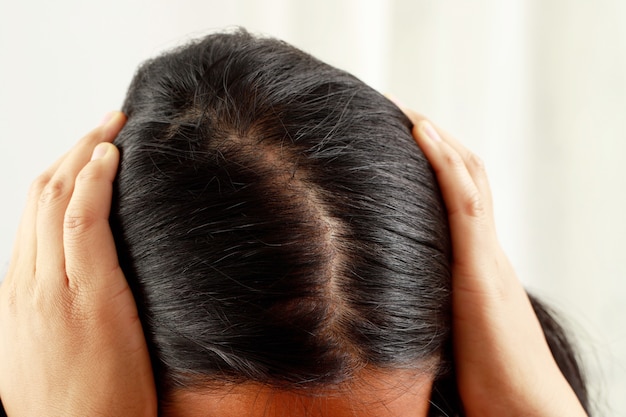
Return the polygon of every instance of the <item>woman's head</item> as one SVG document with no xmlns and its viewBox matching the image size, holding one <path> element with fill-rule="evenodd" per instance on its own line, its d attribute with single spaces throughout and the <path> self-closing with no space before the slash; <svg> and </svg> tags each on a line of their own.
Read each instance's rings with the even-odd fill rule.
<svg viewBox="0 0 626 417">
<path fill-rule="evenodd" d="M 351 75 L 331 67 L 286 44 L 241 33 L 212 35 L 145 63 L 134 78 L 123 109 L 130 119 L 116 141 L 123 155 L 111 219 L 122 264 L 137 300 L 164 401 L 175 392 L 207 392 L 251 383 L 285 392 L 324 392 L 330 387 L 348 386 L 362 375 L 399 372 L 434 376 L 440 368 L 450 331 L 450 246 L 445 212 L 432 171 L 410 135 L 410 122 L 392 103 Z"/>
</svg>

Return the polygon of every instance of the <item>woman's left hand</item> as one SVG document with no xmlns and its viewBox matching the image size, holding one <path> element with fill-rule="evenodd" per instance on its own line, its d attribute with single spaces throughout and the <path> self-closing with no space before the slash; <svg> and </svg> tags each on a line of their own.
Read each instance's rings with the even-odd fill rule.
<svg viewBox="0 0 626 417">
<path fill-rule="evenodd" d="M 0 288 L 0 397 L 9 417 L 34 416 L 104 416 L 147 417 L 157 415 L 156 395 L 150 359 L 132 293 L 119 266 L 115 247 L 108 221 L 113 183 L 119 160 L 119 152 L 111 143 L 126 121 L 123 113 L 111 113 L 108 122 L 93 130 L 71 150 L 33 183 L 20 227 L 9 269 Z"/>
<path fill-rule="evenodd" d="M 490 186 L 482 163 L 476 156 L 444 131 L 436 127 L 422 116 L 406 108 L 402 109 L 414 124 L 414 137 L 431 164 L 436 175 L 447 210 L 452 242 L 453 263 L 452 268 L 452 309 L 455 367 L 458 387 L 466 416 L 532 416 L 536 417 L 587 416 L 584 408 L 554 359 L 540 323 L 527 294 L 497 238 Z"/>
</svg>

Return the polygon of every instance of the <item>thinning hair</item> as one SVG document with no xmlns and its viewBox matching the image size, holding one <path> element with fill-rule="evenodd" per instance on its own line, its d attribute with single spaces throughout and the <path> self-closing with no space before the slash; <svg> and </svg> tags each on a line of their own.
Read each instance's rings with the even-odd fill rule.
<svg viewBox="0 0 626 417">
<path fill-rule="evenodd" d="M 434 395 L 444 399 L 431 412 L 461 413 L 451 368 L 451 247 L 446 213 L 433 171 L 411 136 L 411 122 L 394 104 L 353 76 L 328 65 L 283 42 L 241 32 L 212 34 L 142 64 L 132 82 L 123 109 L 129 120 L 115 142 L 122 154 L 111 219 L 122 266 L 135 295 L 152 356 L 161 401 L 173 390 L 206 388 L 216 384 L 252 381 L 285 389 L 308 389 L 342 383 L 364 368 L 425 370 L 439 376 Z"/>
</svg>

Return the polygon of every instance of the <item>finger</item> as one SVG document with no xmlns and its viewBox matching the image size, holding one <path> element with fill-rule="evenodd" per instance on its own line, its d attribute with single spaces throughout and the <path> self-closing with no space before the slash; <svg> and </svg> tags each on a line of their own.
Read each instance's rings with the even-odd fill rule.
<svg viewBox="0 0 626 417">
<path fill-rule="evenodd" d="M 69 152 L 43 189 L 39 198 L 37 208 L 37 255 L 36 266 L 37 274 L 50 278 L 57 277 L 65 279 L 65 261 L 63 245 L 63 227 L 65 212 L 73 192 L 77 175 L 89 160 L 96 145 L 101 142 L 112 142 L 126 120 L 121 112 L 113 112 L 107 122 L 95 129 L 87 135 Z"/>
<path fill-rule="evenodd" d="M 430 122 L 433 129 L 439 134 L 443 141 L 450 145 L 461 157 L 464 162 L 469 173 L 482 196 L 484 203 L 486 209 L 491 213 L 493 212 L 492 205 L 492 195 L 491 190 L 483 161 L 478 156 L 468 149 L 447 132 Z"/>
<path fill-rule="evenodd" d="M 483 161 L 476 155 L 458 141 L 448 132 L 437 126 L 423 115 L 408 108 L 400 107 L 403 112 L 407 115 L 414 125 L 414 138 L 416 138 L 416 128 L 423 121 L 429 121 L 441 139 L 447 143 L 457 151 L 466 165 L 467 169 L 484 199 L 485 207 L 492 213 L 492 195 L 491 190 Z"/>
<path fill-rule="evenodd" d="M 7 273 L 2 284 L 6 284 L 7 287 L 13 288 L 13 280 L 19 280 L 19 285 L 24 288 L 32 288 L 36 277 L 37 239 L 37 230 L 36 230 L 38 202 L 42 191 L 54 173 L 67 155 L 67 153 L 58 159 L 43 173 L 38 176 L 31 184 L 29 190 L 25 208 L 18 227 L 10 263 Z"/>
<path fill-rule="evenodd" d="M 17 232 L 13 249 L 9 271 L 4 279 L 8 282 L 17 276 L 25 280 L 34 278 L 37 249 L 37 239 L 36 232 L 37 210 L 38 202 L 43 189 L 62 162 L 67 155 L 67 153 L 58 159 L 45 171 L 36 178 L 31 184 L 29 190 L 25 208 L 20 221 Z M 16 274 L 11 273 L 18 264 L 24 273 Z M 26 273 L 27 269 L 31 272 Z"/>
<path fill-rule="evenodd" d="M 424 120 L 414 127 L 418 143 L 432 166 L 437 176 L 448 212 L 451 217 L 459 214 L 471 217 L 480 217 L 483 211 L 481 195 L 463 159 L 455 149 L 441 138 L 435 130 L 430 122 Z"/>
<path fill-rule="evenodd" d="M 68 206 L 64 222 L 64 237 L 63 244 L 65 249 L 67 280 L 70 288 L 84 288 L 97 289 L 107 285 L 115 284 L 109 281 L 115 275 L 122 278 L 121 282 L 125 282 L 120 272 L 117 254 L 111 230 L 109 224 L 109 218 L 112 195 L 112 187 L 119 161 L 119 152 L 114 145 L 107 143 L 101 143 L 94 152 L 95 157 L 100 152 L 100 157 L 89 162 L 81 171 L 76 181 L 74 193 Z"/>
<path fill-rule="evenodd" d="M 453 245 L 453 253 L 455 265 L 463 269 L 467 265 L 475 266 L 487 258 L 481 255 L 485 248 L 493 247 L 496 240 L 492 217 L 486 208 L 484 198 L 471 175 L 463 159 L 451 145 L 441 139 L 430 123 L 423 119 L 415 127 L 415 134 L 418 144 L 433 167 L 439 183 L 448 213 Z"/>
</svg>

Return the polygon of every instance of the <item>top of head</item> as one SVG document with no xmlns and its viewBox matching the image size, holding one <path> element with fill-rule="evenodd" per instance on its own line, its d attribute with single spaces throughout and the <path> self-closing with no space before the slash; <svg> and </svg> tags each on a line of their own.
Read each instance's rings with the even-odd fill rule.
<svg viewBox="0 0 626 417">
<path fill-rule="evenodd" d="M 123 109 L 129 120 L 116 141 L 123 155 L 111 219 L 123 269 L 135 293 L 159 382 L 166 389 L 205 387 L 219 381 L 237 383 L 251 381 L 289 389 L 342 383 L 364 368 L 400 369 L 432 366 L 449 335 L 450 247 L 445 212 L 433 173 L 410 135 L 410 122 L 395 105 L 351 75 L 331 67 L 282 42 L 239 33 L 211 35 L 145 63 L 134 78 Z"/>
</svg>

